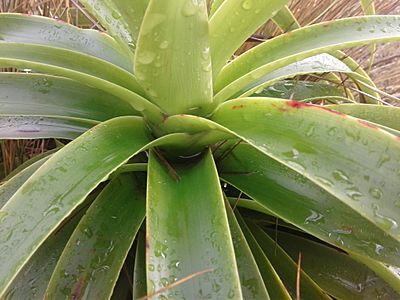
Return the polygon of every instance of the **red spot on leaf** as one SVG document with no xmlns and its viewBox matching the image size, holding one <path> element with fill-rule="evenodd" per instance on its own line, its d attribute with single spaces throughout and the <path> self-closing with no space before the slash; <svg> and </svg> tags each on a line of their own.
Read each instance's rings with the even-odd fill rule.
<svg viewBox="0 0 400 300">
<path fill-rule="evenodd" d="M 327 111 L 334 114 L 344 117 L 347 115 L 345 114 L 344 113 L 333 110 L 320 106 L 316 106 L 316 107 Z"/>
<path fill-rule="evenodd" d="M 232 108 L 233 110 L 240 109 L 244 108 L 244 105 L 236 105 L 232 106 Z"/>
<path fill-rule="evenodd" d="M 366 121 L 362 120 L 357 120 L 359 123 L 363 125 L 376 130 L 379 129 L 378 127 Z"/>
<path fill-rule="evenodd" d="M 299 109 L 301 108 L 314 106 L 307 103 L 301 102 L 300 102 L 292 100 L 286 102 L 287 105 L 293 108 Z"/>
</svg>

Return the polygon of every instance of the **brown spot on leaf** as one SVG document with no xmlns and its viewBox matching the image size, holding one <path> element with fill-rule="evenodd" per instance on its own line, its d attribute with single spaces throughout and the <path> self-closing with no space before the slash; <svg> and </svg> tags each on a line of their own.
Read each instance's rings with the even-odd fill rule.
<svg viewBox="0 0 400 300">
<path fill-rule="evenodd" d="M 233 110 L 240 109 L 244 108 L 244 105 L 236 105 L 232 106 L 232 108 Z"/>
</svg>

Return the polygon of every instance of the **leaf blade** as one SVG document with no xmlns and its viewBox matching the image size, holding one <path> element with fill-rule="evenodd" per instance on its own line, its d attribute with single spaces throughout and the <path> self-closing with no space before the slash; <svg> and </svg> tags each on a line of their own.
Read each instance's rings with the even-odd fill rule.
<svg viewBox="0 0 400 300">
<path fill-rule="evenodd" d="M 196 277 L 165 292 L 176 297 L 184 296 L 188 298 L 197 298 L 206 295 L 211 298 L 226 297 L 241 299 L 240 283 L 235 263 L 234 252 L 225 211 L 223 198 L 215 168 L 210 151 L 196 165 L 191 168 L 176 167 L 176 171 L 180 179 L 178 183 L 156 158 L 154 153 L 151 153 L 149 164 L 147 208 L 147 240 L 149 247 L 147 251 L 147 286 L 149 295 L 177 281 L 192 276 Z M 202 186 L 192 184 L 198 180 L 204 182 Z M 217 255 L 224 252 L 224 256 Z M 207 197 L 204 191 L 208 190 Z"/>
<path fill-rule="evenodd" d="M 207 106 L 212 103 L 211 60 L 209 52 L 208 29 L 208 22 L 205 1 L 177 0 L 172 2 L 160 1 L 150 1 L 142 25 L 135 55 L 135 71 L 139 81 L 144 88 L 147 94 L 152 100 L 169 114 L 184 113 L 190 111 L 194 113 L 208 110 Z"/>
<path fill-rule="evenodd" d="M 112 294 L 113 288 L 118 278 L 121 269 L 129 250 L 145 216 L 145 191 L 142 177 L 136 178 L 130 174 L 124 174 L 113 179 L 99 195 L 89 208 L 75 229 L 58 261 L 46 291 L 46 299 L 64 298 L 66 292 L 76 298 L 88 297 L 109 299 Z"/>
</svg>

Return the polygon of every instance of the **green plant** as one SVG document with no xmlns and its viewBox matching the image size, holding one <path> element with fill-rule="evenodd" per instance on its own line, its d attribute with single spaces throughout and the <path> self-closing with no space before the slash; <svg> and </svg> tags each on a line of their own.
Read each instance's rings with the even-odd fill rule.
<svg viewBox="0 0 400 300">
<path fill-rule="evenodd" d="M 300 28 L 284 0 L 276 0 L 214 1 L 208 16 L 205 1 L 197 0 L 151 1 L 85 0 L 86 9 L 100 21 L 109 35 L 90 30 L 84 30 L 46 18 L 11 14 L 0 14 L 0 62 L 2 66 L 35 70 L 27 73 L 0 73 L 1 139 L 57 138 L 74 140 L 26 163 L 7 177 L 0 190 L 0 297 L 19 299 L 42 298 L 95 299 L 143 297 L 166 299 L 291 299 L 328 299 L 399 298 L 399 279 L 395 273 L 400 265 L 399 252 L 400 175 L 399 108 L 381 105 L 380 92 L 356 62 L 338 50 L 343 48 L 400 40 L 400 16 L 369 16 L 344 19 Z M 283 31 L 296 30 L 264 42 L 227 63 L 240 45 L 271 17 Z M 318 81 L 303 80 L 305 74 L 321 74 Z M 353 84 L 345 84 L 335 73 L 347 76 Z"/>
</svg>

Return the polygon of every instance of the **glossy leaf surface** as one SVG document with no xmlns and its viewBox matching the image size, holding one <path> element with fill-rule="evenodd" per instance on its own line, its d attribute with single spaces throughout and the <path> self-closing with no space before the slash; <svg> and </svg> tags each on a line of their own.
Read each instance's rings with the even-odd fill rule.
<svg viewBox="0 0 400 300">
<path fill-rule="evenodd" d="M 7 42 L 5 43 L 0 43 L 0 65 L 3 67 L 14 67 L 46 72 L 46 69 L 38 69 L 39 66 L 33 64 L 39 64 L 53 66 L 82 73 L 108 81 L 126 88 L 135 92 L 141 92 L 141 88 L 137 83 L 135 77 L 129 72 L 110 63 L 86 54 L 70 50 L 41 45 L 22 43 Z M 26 64 L 23 67 L 19 66 L 18 62 Z M 64 76 L 66 74 L 53 74 Z M 84 81 L 81 83 L 88 83 Z"/>
<path fill-rule="evenodd" d="M 5 294 L 4 299 L 10 300 L 31 299 L 43 299 L 48 283 L 60 256 L 74 229 L 82 215 L 82 210 L 63 224 L 60 225 L 56 232 L 55 232 L 47 238 L 45 242 L 36 252 L 15 279 Z"/>
<path fill-rule="evenodd" d="M 291 98 L 296 101 L 303 100 L 310 98 L 317 98 L 326 99 L 323 97 L 330 96 L 344 97 L 343 89 L 332 84 L 322 82 L 302 81 L 290 80 L 286 80 L 275 83 L 275 84 L 265 88 L 264 89 L 253 94 L 254 97 L 261 97 L 274 98 L 289 99 Z"/>
<path fill-rule="evenodd" d="M 26 181 L 1 210 L 0 230 L 1 234 L 0 259 L 1 272 L 0 289 L 1 294 L 36 249 L 40 246 L 50 233 L 54 231 L 64 218 L 69 215 L 100 182 L 105 180 L 109 174 L 146 145 L 150 141 L 144 132 L 144 124 L 140 118 L 132 117 L 120 117 L 101 124 L 90 130 L 55 154 L 31 177 Z M 92 149 L 97 149 L 94 156 Z"/>
<path fill-rule="evenodd" d="M 139 81 L 152 101 L 169 114 L 173 114 L 189 112 L 194 114 L 207 111 L 212 101 L 211 63 L 210 50 L 208 38 L 208 20 L 205 1 L 176 0 L 174 1 L 151 1 L 146 11 L 142 25 L 135 56 L 135 72 Z"/>
<path fill-rule="evenodd" d="M 396 253 L 398 245 L 398 241 L 391 237 L 356 211 L 351 209 L 321 188 L 296 172 L 274 160 L 248 145 L 238 145 L 232 153 L 218 164 L 222 178 L 250 196 L 263 206 L 287 222 L 325 241 L 349 252 L 362 254 L 378 260 L 383 259 L 398 263 L 398 257 Z"/>
<path fill-rule="evenodd" d="M 149 0 L 136 0 L 133 6 L 129 0 L 81 0 L 87 10 L 96 17 L 109 33 L 111 35 L 123 44 L 127 44 L 133 50 L 134 50 L 141 21 Z"/>
<path fill-rule="evenodd" d="M 327 54 L 319 54 L 321 55 L 314 56 L 278 69 L 271 72 L 257 79 L 254 79 L 247 85 L 238 90 L 238 86 L 234 83 L 228 86 L 215 95 L 214 102 L 220 103 L 228 99 L 236 97 L 243 97 L 251 95 L 262 88 L 269 86 L 281 80 L 298 76 L 315 73 L 317 74 L 338 72 L 347 73 L 351 73 L 351 70 L 343 63 L 339 60 Z"/>
<path fill-rule="evenodd" d="M 62 48 L 84 53 L 108 61 L 128 71 L 133 72 L 132 66 L 129 62 L 130 54 L 125 51 L 110 37 L 95 30 L 80 29 L 76 27 L 63 22 L 40 16 L 31 16 L 16 14 L 0 14 L 0 39 L 4 42 L 11 42 L 44 45 L 52 47 Z"/>
<path fill-rule="evenodd" d="M 330 51 L 374 43 L 393 41 L 400 40 L 400 17 L 396 16 L 364 16 L 337 20 L 304 27 L 295 31 L 284 34 L 263 43 L 258 46 L 253 48 L 226 66 L 220 74 L 215 84 L 215 88 L 217 92 L 230 83 L 236 80 L 240 80 L 237 85 L 242 86 L 254 80 L 254 77 L 258 78 L 274 70 L 305 58 Z"/>
<path fill-rule="evenodd" d="M 240 214 L 236 210 L 235 215 L 238 222 L 254 257 L 261 275 L 268 290 L 269 295 L 271 299 L 277 299 L 288 300 L 292 299 L 287 290 L 281 279 L 275 270 L 251 232 Z"/>
<path fill-rule="evenodd" d="M 63 117 L 26 116 L 0 115 L 0 139 L 23 139 L 46 138 L 59 138 L 72 140 L 100 122 L 83 119 Z"/>
<path fill-rule="evenodd" d="M 147 277 L 146 272 L 146 239 L 144 231 L 140 231 L 138 235 L 134 266 L 133 281 L 133 285 L 132 289 L 133 299 L 139 299 L 147 295 L 147 290 L 146 281 Z"/>
<path fill-rule="evenodd" d="M 63 298 L 67 295 L 72 295 L 76 299 L 109 299 L 119 275 L 120 271 L 138 230 L 145 217 L 145 187 L 144 178 L 130 174 L 122 174 L 111 181 L 92 204 L 75 229 L 62 254 L 55 269 L 46 292 L 46 299 L 56 299 Z"/>
<path fill-rule="evenodd" d="M 147 240 L 148 248 L 146 257 L 147 267 L 147 282 L 148 296 L 186 277 L 187 281 L 174 287 L 161 294 L 165 297 L 194 299 L 206 297 L 211 299 L 228 298 L 241 299 L 240 283 L 222 194 L 213 160 L 210 152 L 204 155 L 197 163 L 190 166 L 174 166 L 174 171 L 165 167 L 157 158 L 151 151 L 148 176 L 147 217 Z"/>
<path fill-rule="evenodd" d="M 241 285 L 242 294 L 244 299 L 270 299 L 264 282 L 250 248 L 242 231 L 241 230 L 237 220 L 232 209 L 228 203 L 226 203 L 226 208 L 234 249 Z"/>
<path fill-rule="evenodd" d="M 248 225 L 253 235 L 264 252 L 274 267 L 293 298 L 296 298 L 297 287 L 296 286 L 298 264 L 270 237 L 252 222 L 247 222 Z M 300 281 L 301 285 L 300 296 L 303 299 L 332 299 L 302 270 L 300 270 Z"/>
<path fill-rule="evenodd" d="M 65 78 L 48 75 L 38 74 L 14 73 L 0 73 L 0 102 L 2 114 L 29 115 L 63 116 L 104 121 L 111 118 L 128 114 L 132 115 L 139 114 L 129 104 L 104 91 L 99 90 L 82 84 L 76 81 Z"/>
<path fill-rule="evenodd" d="M 213 74 L 215 77 L 219 73 L 221 69 L 234 53 L 243 43 L 243 42 L 261 26 L 277 13 L 283 6 L 289 2 L 288 0 L 269 0 L 267 6 L 264 0 L 250 0 L 243 1 L 229 0 L 225 0 L 214 14 L 210 20 L 210 38 Z"/>
<path fill-rule="evenodd" d="M 400 130 L 400 108 L 397 107 L 378 105 L 354 104 L 345 104 L 341 105 L 331 105 L 327 106 L 327 108 L 340 112 L 381 125 L 397 130 Z"/>
<path fill-rule="evenodd" d="M 398 182 L 399 159 L 395 159 L 399 154 L 400 143 L 396 137 L 385 132 L 348 117 L 331 112 L 316 106 L 306 105 L 295 101 L 261 100 L 245 100 L 227 102 L 219 108 L 212 119 L 244 137 L 246 141 L 273 159 L 309 179 L 348 206 L 359 212 L 367 219 L 386 233 L 390 239 L 398 240 L 398 208 L 397 199 L 399 191 Z M 397 251 L 395 247 L 389 250 L 383 246 L 378 252 L 378 259 L 384 259 L 384 251 L 388 250 L 387 254 L 395 259 Z M 387 178 L 388 173 L 392 175 Z M 383 176 L 386 180 L 382 181 Z"/>
<path fill-rule="evenodd" d="M 394 299 L 400 297 L 387 284 L 372 271 L 362 264 L 355 261 L 347 254 L 317 242 L 306 239 L 299 236 L 283 232 L 278 232 L 278 243 L 293 260 L 297 260 L 299 252 L 302 252 L 302 269 L 322 288 L 328 293 L 338 299 L 375 299 L 379 298 Z M 275 234 L 271 229 L 267 233 L 271 235 Z"/>
</svg>

